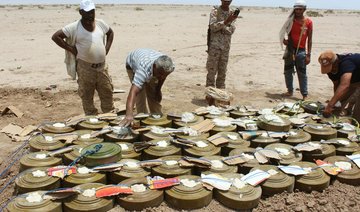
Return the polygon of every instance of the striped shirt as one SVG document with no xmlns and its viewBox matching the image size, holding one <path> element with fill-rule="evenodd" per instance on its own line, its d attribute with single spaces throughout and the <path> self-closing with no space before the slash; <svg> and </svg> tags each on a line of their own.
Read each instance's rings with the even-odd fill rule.
<svg viewBox="0 0 360 212">
<path fill-rule="evenodd" d="M 155 50 L 149 49 L 137 49 L 129 53 L 126 59 L 126 65 L 130 67 L 134 73 L 134 78 L 133 76 L 132 84 L 136 86 L 141 89 L 145 83 L 150 81 L 153 75 L 153 65 L 156 59 L 160 58 L 159 57 L 165 55 Z"/>
</svg>

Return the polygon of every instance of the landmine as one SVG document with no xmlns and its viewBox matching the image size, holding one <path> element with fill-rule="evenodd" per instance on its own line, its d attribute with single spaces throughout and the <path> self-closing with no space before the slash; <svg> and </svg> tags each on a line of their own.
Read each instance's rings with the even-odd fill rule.
<svg viewBox="0 0 360 212">
<path fill-rule="evenodd" d="M 173 126 L 176 128 L 184 127 L 188 127 L 199 123 L 204 120 L 204 117 L 195 115 L 194 114 L 187 112 L 183 113 L 183 116 L 186 116 L 187 114 L 193 114 L 188 117 L 189 118 L 179 118 L 174 120 L 173 122 Z"/>
<path fill-rule="evenodd" d="M 158 139 L 166 139 L 170 138 L 170 133 L 166 132 L 165 129 L 167 129 L 162 127 L 156 126 L 148 126 L 148 127 L 150 130 L 142 135 L 142 140 L 144 141 L 148 141 Z"/>
<path fill-rule="evenodd" d="M 358 143 L 350 141 L 349 139 L 345 138 L 338 138 L 334 139 L 330 139 L 324 142 L 331 144 L 333 144 L 336 148 L 336 155 L 340 156 L 344 156 L 353 154 L 355 152 L 360 150 L 360 147 Z"/>
<path fill-rule="evenodd" d="M 309 133 L 311 136 L 311 140 L 314 141 L 326 140 L 334 138 L 338 137 L 337 136 L 337 130 L 334 129 L 328 126 L 325 126 L 321 124 L 310 124 L 312 125 L 308 125 L 303 128 L 304 131 Z"/>
<path fill-rule="evenodd" d="M 302 168 L 310 168 L 309 173 L 305 175 L 297 176 L 295 178 L 295 189 L 299 189 L 301 191 L 310 192 L 314 190 L 317 191 L 321 192 L 322 191 L 330 185 L 330 177 L 327 175 L 325 173 L 322 169 L 319 169 L 316 165 L 316 164 L 308 162 L 296 162 L 289 165 L 294 166 L 298 166 Z"/>
<path fill-rule="evenodd" d="M 61 187 L 61 182 L 60 178 L 51 176 L 48 176 L 47 171 L 47 167 L 38 167 L 34 168 L 28 169 L 20 173 L 18 177 L 15 180 L 16 193 L 20 194 L 42 190 L 44 191 L 56 189 Z"/>
<path fill-rule="evenodd" d="M 118 162 L 122 164 L 124 164 L 123 165 L 120 170 L 112 172 L 108 172 L 107 174 L 109 181 L 109 183 L 116 184 L 117 184 L 124 180 L 132 178 L 145 178 L 145 177 L 150 175 L 152 173 L 146 168 L 142 168 L 139 164 L 140 160 L 130 159 L 123 159 Z"/>
<path fill-rule="evenodd" d="M 104 139 L 99 137 L 92 137 L 91 134 L 92 131 L 90 130 L 77 130 L 72 133 L 79 135 L 78 136 L 78 137 L 75 141 L 71 142 L 75 145 L 78 145 L 85 146 L 93 144 L 100 143 L 104 141 Z"/>
<path fill-rule="evenodd" d="M 77 124 L 76 128 L 80 130 L 100 130 L 104 128 L 104 127 L 109 125 L 109 123 L 105 121 L 99 120 L 98 118 L 94 117 L 88 117 L 83 121 L 81 121 L 81 122 Z"/>
<path fill-rule="evenodd" d="M 255 137 L 256 138 L 251 139 L 250 146 L 254 148 L 260 147 L 264 147 L 263 148 L 270 144 L 272 144 L 280 142 L 280 140 L 279 138 L 275 138 L 271 137 L 267 132 L 263 133 L 259 136 Z"/>
<path fill-rule="evenodd" d="M 26 195 L 22 195 L 18 196 L 13 200 L 9 203 L 5 210 L 5 211 L 12 212 L 28 212 L 32 211 L 51 212 L 63 212 L 62 207 L 62 202 L 60 201 L 53 201 L 49 199 L 43 199 L 42 196 L 47 191 L 40 191 L 42 190 L 38 191 L 26 193 Z"/>
<path fill-rule="evenodd" d="M 210 203 L 212 199 L 212 191 L 205 189 L 199 181 L 200 177 L 193 175 L 182 175 L 184 176 L 179 176 L 180 180 L 180 185 L 173 186 L 172 188 L 165 190 L 165 200 L 173 207 L 178 209 L 191 210 L 200 208 L 204 207 Z"/>
<path fill-rule="evenodd" d="M 50 151 L 59 149 L 64 147 L 66 145 L 54 136 L 56 134 L 46 133 L 44 134 L 39 134 L 32 137 L 29 141 L 30 150 L 31 152 L 44 151 Z"/>
<path fill-rule="evenodd" d="M 65 123 L 60 122 L 56 122 L 54 123 L 50 123 L 44 124 L 41 128 L 44 133 L 49 133 L 58 134 L 69 133 L 75 130 L 75 129 L 71 127 L 66 125 Z"/>
<path fill-rule="evenodd" d="M 313 101 L 306 101 L 302 102 L 301 106 L 304 110 L 306 113 L 315 114 L 322 113 L 322 112 L 325 108 L 325 107 L 322 103 Z"/>
<path fill-rule="evenodd" d="M 236 132 L 221 132 L 214 135 L 207 139 L 209 141 L 213 143 L 215 143 L 211 141 L 214 141 L 220 138 L 223 139 L 225 139 L 227 143 L 218 145 L 216 146 L 221 146 L 221 155 L 226 156 L 228 156 L 230 151 L 231 151 L 234 149 L 240 149 L 244 147 L 249 147 L 251 142 L 241 138 L 241 136 Z"/>
<path fill-rule="evenodd" d="M 68 188 L 83 184 L 90 183 L 96 183 L 107 184 L 106 174 L 102 173 L 92 172 L 87 167 L 81 166 L 77 168 L 77 173 L 67 176 L 63 179 L 62 186 L 66 188 Z"/>
<path fill-rule="evenodd" d="M 360 170 L 354 163 L 349 161 L 349 158 L 348 158 L 344 156 L 332 156 L 324 159 L 324 161 L 332 164 L 339 165 L 336 163 L 341 163 L 339 166 L 344 169 L 344 171 L 335 176 L 332 177 L 340 182 L 351 185 L 358 186 L 360 185 Z"/>
<path fill-rule="evenodd" d="M 176 146 L 171 143 L 171 139 L 154 139 L 156 140 L 149 141 L 150 147 L 144 150 L 143 153 L 143 159 L 146 160 L 155 159 L 171 155 L 181 155 L 181 148 L 180 148 Z"/>
<path fill-rule="evenodd" d="M 99 151 L 91 155 L 86 156 L 84 162 L 86 166 L 92 167 L 104 164 L 114 163 L 120 160 L 121 158 L 121 148 L 118 144 L 113 143 L 104 142 L 100 144 L 93 144 L 85 147 L 81 150 L 81 154 L 83 154 L 87 151 L 89 151 L 93 150 L 96 145 L 102 145 Z"/>
<path fill-rule="evenodd" d="M 182 156 L 180 155 L 170 155 L 172 156 L 167 156 L 159 158 L 163 161 L 164 161 L 162 165 L 158 166 L 152 168 L 152 176 L 160 176 L 164 178 L 171 178 L 184 175 L 189 175 L 193 174 L 192 167 L 181 167 L 179 163 L 179 162 L 182 158 Z"/>
<path fill-rule="evenodd" d="M 202 132 L 202 134 L 196 135 L 187 135 L 180 133 L 175 130 L 177 132 L 172 132 L 173 135 L 175 135 L 175 139 L 183 136 L 187 139 L 194 142 L 191 146 L 187 147 L 188 146 L 181 146 L 183 150 L 183 154 L 186 155 L 188 150 L 193 149 L 200 148 L 200 151 L 196 152 L 199 153 L 190 156 L 197 157 L 203 157 L 205 156 L 201 154 L 205 153 L 209 153 L 209 155 L 204 157 L 212 157 L 214 157 L 210 155 L 218 155 L 221 149 L 224 149 L 232 143 L 230 142 L 226 145 L 222 144 L 217 146 L 213 145 L 213 147 L 209 149 L 206 149 L 212 142 L 205 141 L 209 134 L 208 132 Z M 238 210 L 248 210 L 255 207 L 258 203 L 258 197 L 262 195 L 257 192 L 259 188 L 261 192 L 260 186 L 255 187 L 247 185 L 251 192 L 235 193 L 229 197 L 230 200 L 221 199 L 221 200 L 218 199 L 221 203 L 230 208 Z M 149 175 L 150 173 L 149 169 L 139 166 L 135 166 L 140 164 L 134 162 L 124 165 L 120 166 L 120 170 L 113 172 L 108 172 L 106 173 L 109 179 L 110 179 L 108 183 L 121 183 L 126 180 L 130 180 L 138 176 L 135 174 L 140 173 L 132 170 L 136 170 L 140 168 L 141 176 L 143 178 Z M 326 188 L 326 174 L 322 179 L 322 175 L 316 172 L 314 175 L 314 170 L 318 170 L 323 171 L 319 168 L 315 169 L 311 171 L 308 175 L 300 176 L 296 177 L 297 181 L 297 188 L 309 192 L 312 190 L 320 190 Z M 246 150 L 250 148 L 240 145 L 238 146 L 234 146 L 234 148 L 229 154 L 233 154 L 237 155 L 245 151 L 250 154 L 246 155 L 251 159 L 244 163 L 237 165 L 230 165 L 231 168 L 238 167 L 238 172 L 241 172 L 245 174 L 249 172 L 252 167 L 248 165 L 251 164 L 253 159 L 256 163 L 256 165 L 259 165 L 258 161 L 255 159 L 254 154 L 255 150 L 253 148 L 253 152 Z M 79 159 L 80 154 L 84 153 L 88 150 L 93 150 L 96 143 L 91 143 L 90 141 L 91 148 L 83 146 L 72 146 L 73 151 L 69 153 L 64 153 L 63 159 L 65 164 L 69 164 L 75 160 L 75 159 Z M 314 159 L 318 159 L 335 153 L 335 148 L 331 145 L 322 144 L 318 143 L 322 146 L 321 151 L 303 152 L 304 156 L 304 161 L 307 157 L 311 161 Z M 53 123 L 48 125 L 47 127 L 56 129 L 57 133 L 54 136 L 61 135 L 65 135 L 67 134 L 64 129 L 69 127 L 64 124 L 59 122 L 60 123 Z M 121 155 L 125 158 L 127 154 L 126 151 L 127 146 L 130 150 L 131 154 L 135 152 L 131 143 L 127 143 L 125 148 L 124 143 L 127 142 L 122 142 L 116 144 L 121 151 Z M 104 134 L 106 135 L 98 134 L 97 137 L 88 136 L 94 133 L 88 130 L 85 137 L 84 135 L 84 139 L 98 139 L 100 140 L 115 130 L 116 131 L 121 132 L 115 128 L 109 133 Z M 264 134 L 260 134 L 260 137 L 258 134 L 250 139 L 252 141 L 244 140 L 246 144 L 252 143 L 256 139 L 265 139 L 261 137 L 266 137 L 265 140 L 271 136 L 263 136 L 265 135 L 269 135 L 269 133 Z M 146 184 L 144 180 L 143 183 L 136 183 L 136 187 L 142 187 L 136 192 L 141 193 L 144 191 L 141 191 Z M 145 208 L 150 206 L 146 203 L 142 204 L 141 199 L 137 207 L 141 210 Z M 155 174 L 155 172 L 151 174 L 152 176 L 157 175 L 161 175 L 161 172 L 165 174 L 170 173 L 171 175 L 171 171 L 176 169 L 171 169 L 167 172 L 165 168 L 164 171 L 159 171 L 159 174 Z M 216 193 L 232 193 L 229 191 L 220 191 L 215 188 L 214 191 L 214 198 L 216 198 L 217 200 Z M 101 156 L 98 161 L 94 161 L 99 164 L 108 163 L 107 159 L 101 159 Z M 339 128 L 336 124 L 324 124 L 329 122 L 325 120 L 321 126 L 325 126 L 325 125 L 334 127 Z M 179 162 L 179 160 L 174 158 L 173 160 L 168 160 L 171 162 L 166 165 L 173 165 L 175 161 Z M 86 157 L 82 160 L 78 161 L 78 163 L 84 165 L 88 157 Z M 118 159 L 110 160 L 116 163 L 122 163 L 125 161 Z M 152 171 L 164 165 L 163 162 L 160 166 L 158 163 L 157 167 L 152 167 Z M 248 199 L 244 198 L 249 194 L 257 194 L 252 196 L 252 198 Z M 120 198 L 125 198 L 125 195 L 119 195 L 116 199 L 120 202 Z M 115 133 L 115 137 L 122 137 L 123 133 Z M 159 199 L 153 204 L 149 204 L 155 206 L 161 203 Z M 244 135 L 233 132 L 223 132 L 226 133 L 234 133 L 240 137 Z M 184 121 L 186 127 L 190 126 L 189 121 Z M 272 182 L 271 177 L 263 183 L 267 183 Z M 86 180 L 81 179 L 77 181 L 80 183 L 85 183 Z M 282 142 L 286 139 L 274 139 L 278 142 Z M 304 139 L 298 143 L 303 143 L 307 141 L 308 138 Z M 140 136 L 130 142 L 136 141 L 143 136 L 136 135 Z M 64 179 L 71 178 L 77 175 L 70 175 Z M 182 158 L 179 154 L 178 156 L 166 156 L 171 157 Z M 271 145 L 264 145 L 264 148 L 271 147 Z M 334 148 L 328 148 L 332 151 L 327 151 L 326 146 Z M 325 181 L 325 183 L 318 185 L 320 179 L 320 182 Z M 199 139 L 199 136 L 204 136 L 205 134 L 205 138 Z M 105 209 L 101 208 L 97 211 L 105 211 Z M 139 130 L 140 134 L 147 132 Z M 31 188 L 29 186 L 25 185 L 25 189 Z M 69 201 L 68 199 L 64 201 L 64 205 Z M 278 116 L 285 119 L 288 119 L 284 116 Z M 74 143 L 78 140 L 74 140 L 73 144 L 80 144 L 78 143 Z M 71 145 L 63 141 L 65 145 Z M 310 165 L 306 165 L 304 168 L 310 167 Z M 127 203 L 123 203 L 123 205 L 130 205 L 125 201 Z M 80 208 L 78 208 L 74 211 L 80 211 Z M 71 133 L 77 134 L 77 131 L 75 131 Z M 84 148 L 90 148 L 84 151 L 83 150 Z M 137 155 L 141 155 L 141 152 L 138 152 Z M 313 167 L 317 165 L 311 163 Z M 301 189 L 301 183 L 303 183 L 303 187 Z M 103 151 L 107 152 L 106 147 Z M 112 154 L 108 155 L 111 159 Z M 141 129 L 141 126 L 138 126 L 138 129 Z M 198 141 L 204 141 L 197 144 Z M 178 165 L 177 164 L 178 168 L 183 168 Z M 238 199 L 239 196 L 241 196 L 241 200 Z M 178 119 L 173 122 L 180 121 Z M 287 133 L 292 134 L 288 130 Z M 220 163 L 216 163 L 218 167 Z M 139 119 L 144 120 L 144 117 Z M 116 182 L 111 182 L 112 179 Z M 201 188 L 206 189 L 206 186 Z M 265 197 L 267 192 L 264 192 Z M 115 119 L 119 119 L 120 121 L 121 117 Z M 90 144 L 85 142 L 83 144 Z M 103 144 L 107 145 L 105 141 Z M 287 187 L 286 189 L 292 190 Z M 127 132 L 133 132 L 133 130 Z M 101 151 L 96 153 L 102 153 Z M 165 162 L 168 162 L 167 158 Z M 193 169 L 188 167 L 187 169 Z M 174 176 L 176 175 L 174 170 Z M 102 171 L 101 174 L 105 174 Z M 169 188 L 165 190 L 171 190 Z M 232 199 L 235 199 L 232 203 Z M 240 202 L 244 200 L 246 202 Z M 271 162 L 276 162 L 274 161 L 268 161 Z M 245 168 L 248 166 L 249 169 Z M 110 198 L 104 198 L 107 199 L 112 199 Z M 110 120 L 111 122 L 115 120 Z M 318 183 L 313 183 L 315 181 Z M 174 185 L 171 189 L 175 187 Z M 219 156 L 216 157 L 219 159 Z M 78 166 L 81 168 L 81 165 Z M 204 143 L 206 144 L 204 147 Z M 215 149 L 215 151 L 211 150 Z M 113 152 L 112 150 L 109 152 Z M 351 151 L 348 153 L 352 153 Z M 223 156 L 227 156 L 226 154 Z M 281 174 L 285 174 L 281 172 Z M 301 182 L 305 180 L 305 182 Z M 89 190 L 93 190 L 92 188 Z M 272 195 L 270 191 L 270 195 Z M 259 145 L 255 146 L 258 147 Z M 286 183 L 282 184 L 285 185 Z M 230 201 L 231 203 L 227 202 Z M 208 203 L 204 204 L 207 205 Z M 203 148 L 205 147 L 205 150 Z"/>
<path fill-rule="evenodd" d="M 300 162 L 302 159 L 302 153 L 292 151 L 292 146 L 291 146 L 287 144 L 277 143 L 273 144 L 270 144 L 265 147 L 265 149 L 269 149 L 279 153 L 280 158 L 281 158 L 278 162 L 282 165 L 288 165 L 295 162 Z"/>
<path fill-rule="evenodd" d="M 122 207 L 127 210 L 141 210 L 145 208 L 151 207 L 155 207 L 160 205 L 164 198 L 164 191 L 162 190 L 151 190 L 146 186 L 147 182 L 147 178 L 129 178 L 119 183 L 134 188 L 134 193 L 129 195 L 118 195 L 117 200 L 121 207 Z"/>
<path fill-rule="evenodd" d="M 320 150 L 316 150 L 308 152 L 302 152 L 303 156 L 303 161 L 313 162 L 313 161 L 318 159 L 322 160 L 330 156 L 332 156 L 336 155 L 336 149 L 333 145 L 323 144 L 319 143 L 321 142 L 310 142 L 314 145 L 320 145 Z"/>
<path fill-rule="evenodd" d="M 214 191 L 214 197 L 217 201 L 221 203 L 227 207 L 237 210 L 251 210 L 257 206 L 260 200 L 262 194 L 262 190 L 260 186 L 256 186 L 254 187 L 250 185 L 246 184 L 242 184 L 238 185 L 235 183 L 233 183 L 228 191 L 223 191 L 216 189 Z M 241 175 L 236 173 L 227 173 L 221 175 L 229 180 L 234 181 L 241 179 Z"/>
<path fill-rule="evenodd" d="M 259 165 L 259 162 L 255 159 L 254 154 L 256 150 L 254 148 L 246 147 L 247 148 L 236 149 L 232 150 L 229 154 L 229 156 L 242 155 L 248 159 L 248 161 L 244 163 L 238 165 L 238 169 L 239 173 L 246 174 L 254 167 Z"/>
<path fill-rule="evenodd" d="M 221 118 L 216 118 L 212 120 L 215 125 L 210 131 L 210 135 L 213 135 L 222 132 L 232 132 L 236 131 L 237 127 L 236 125 L 231 123 L 231 119 L 227 117 L 219 117 Z"/>
<path fill-rule="evenodd" d="M 302 130 L 291 130 L 289 131 L 289 135 L 284 141 L 284 143 L 294 146 L 296 146 L 298 144 L 307 142 L 311 140 L 311 135 L 308 133 Z"/>
<path fill-rule="evenodd" d="M 104 140 L 107 142 L 127 142 L 132 143 L 138 141 L 139 135 L 138 133 L 134 133 L 134 131 L 129 131 L 129 129 L 127 128 L 117 126 L 113 126 L 111 129 L 111 132 L 104 135 Z"/>
<path fill-rule="evenodd" d="M 20 159 L 20 166 L 19 170 L 20 172 L 25 170 L 27 169 L 39 167 L 51 167 L 59 165 L 63 164 L 62 163 L 62 159 L 57 157 L 49 156 L 49 152 L 45 151 L 40 151 L 42 152 L 36 152 L 25 155 Z"/>
<path fill-rule="evenodd" d="M 141 120 L 141 124 L 145 126 L 154 126 L 167 127 L 171 127 L 172 125 L 172 120 L 168 119 L 166 116 L 157 114 L 152 114 L 147 118 L 143 120 Z"/>
<path fill-rule="evenodd" d="M 290 130 L 291 126 L 291 122 L 287 119 L 281 117 L 281 116 L 273 114 L 267 114 L 265 115 L 260 115 L 258 118 L 257 124 L 259 128 L 269 131 L 282 132 L 287 132 Z"/>
<path fill-rule="evenodd" d="M 63 206 L 64 204 L 63 211 L 66 212 L 73 212 L 94 211 L 108 211 L 113 208 L 114 204 L 114 199 L 113 197 L 101 198 L 96 198 L 95 193 L 96 189 L 106 185 L 99 183 L 86 183 L 88 184 L 84 184 L 76 186 L 75 189 L 79 189 L 81 193 L 77 195 L 72 196 L 65 200 Z"/>
<path fill-rule="evenodd" d="M 262 195 L 265 196 L 270 196 L 281 193 L 285 191 L 289 193 L 293 192 L 295 184 L 295 177 L 291 176 L 288 175 L 282 172 L 277 166 L 273 165 L 259 165 L 250 170 L 253 171 L 257 169 L 269 172 L 271 176 L 271 177 L 267 179 L 267 180 L 260 184 L 262 189 Z"/>
<path fill-rule="evenodd" d="M 234 110 L 230 111 L 230 117 L 235 118 L 239 118 L 252 116 L 256 116 L 257 114 L 257 110 L 253 109 L 250 109 L 244 106 L 242 107 L 237 106 Z"/>
<path fill-rule="evenodd" d="M 208 168 L 198 168 L 196 169 L 199 174 L 197 175 L 205 174 L 218 173 L 216 174 L 227 173 L 237 173 L 238 169 L 238 167 L 236 166 L 230 166 L 223 162 L 222 159 L 224 157 L 220 156 L 215 155 L 211 156 L 206 156 L 199 159 L 204 159 L 210 162 L 211 164 L 212 165 Z"/>
<path fill-rule="evenodd" d="M 190 147 L 184 147 L 183 151 L 184 153 L 184 155 L 194 157 L 199 157 L 215 155 L 220 155 L 221 148 L 219 147 L 217 147 L 211 143 L 205 140 L 199 139 L 193 139 L 193 140 L 195 143 L 196 144 Z"/>
<path fill-rule="evenodd" d="M 140 160 L 141 158 L 141 152 L 136 152 L 134 149 L 134 145 L 133 143 L 123 142 L 116 142 L 116 144 L 120 145 L 121 149 L 121 157 L 124 159 L 133 159 Z"/>
</svg>

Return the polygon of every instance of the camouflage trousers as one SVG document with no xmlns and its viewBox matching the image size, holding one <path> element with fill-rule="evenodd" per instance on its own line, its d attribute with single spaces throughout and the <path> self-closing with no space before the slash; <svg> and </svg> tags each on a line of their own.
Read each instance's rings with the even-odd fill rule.
<svg viewBox="0 0 360 212">
<path fill-rule="evenodd" d="M 150 113 L 157 114 L 162 114 L 162 107 L 161 102 L 159 102 L 155 100 L 155 96 L 156 88 L 158 84 L 158 80 L 154 77 L 148 82 L 147 82 L 143 85 L 142 89 L 136 98 L 136 107 L 137 113 L 149 113 L 150 109 Z M 129 67 L 126 67 L 127 71 L 130 81 L 131 82 L 132 82 L 134 75 L 133 70 L 129 69 Z M 149 111 L 147 107 L 146 102 L 147 102 L 149 109 Z"/>
<path fill-rule="evenodd" d="M 96 89 L 99 96 L 101 103 L 101 109 L 103 113 L 107 113 L 114 109 L 113 102 L 113 87 L 110 76 L 109 77 L 107 64 L 105 62 L 101 64 L 94 64 L 88 63 L 82 60 L 78 59 L 77 61 L 78 87 L 78 93 L 82 101 L 83 109 L 86 115 L 94 115 L 98 114 L 98 110 L 96 108 L 94 104 L 94 94 Z"/>
<path fill-rule="evenodd" d="M 206 83 L 206 87 L 211 86 L 211 87 L 215 87 L 221 89 L 225 89 L 225 81 L 226 77 L 227 67 L 229 56 L 229 49 L 227 49 L 223 50 L 210 47 L 208 51 L 208 56 L 206 66 L 208 72 L 207 74 Z"/>
</svg>

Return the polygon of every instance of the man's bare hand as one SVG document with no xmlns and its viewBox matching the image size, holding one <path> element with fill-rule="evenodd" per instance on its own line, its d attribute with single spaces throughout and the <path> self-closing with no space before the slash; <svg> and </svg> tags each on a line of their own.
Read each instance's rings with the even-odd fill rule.
<svg viewBox="0 0 360 212">
<path fill-rule="evenodd" d="M 120 127 L 127 127 L 132 125 L 134 118 L 134 116 L 132 115 L 126 115 L 125 117 L 119 124 Z"/>
<path fill-rule="evenodd" d="M 323 112 L 323 116 L 326 117 L 330 117 L 331 116 L 334 109 L 332 106 L 327 105 L 324 111 Z"/>
</svg>

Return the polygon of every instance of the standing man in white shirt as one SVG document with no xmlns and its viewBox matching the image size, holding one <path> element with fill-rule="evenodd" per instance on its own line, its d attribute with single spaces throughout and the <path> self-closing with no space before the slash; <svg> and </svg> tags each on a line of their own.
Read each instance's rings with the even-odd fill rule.
<svg viewBox="0 0 360 212">
<path fill-rule="evenodd" d="M 82 19 L 67 25 L 53 34 L 52 39 L 57 45 L 66 50 L 66 57 L 65 61 L 67 64 L 68 72 L 75 80 L 77 72 L 78 78 L 78 92 L 81 99 L 85 115 L 94 115 L 98 114 L 98 111 L 94 104 L 94 92 L 97 91 L 101 102 L 101 109 L 103 113 L 110 112 L 113 108 L 113 86 L 109 75 L 105 58 L 109 51 L 112 44 L 114 35 L 113 31 L 103 20 L 95 19 L 95 3 L 91 0 L 82 0 L 80 4 L 80 8 L 79 12 Z"/>
</svg>

